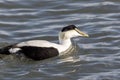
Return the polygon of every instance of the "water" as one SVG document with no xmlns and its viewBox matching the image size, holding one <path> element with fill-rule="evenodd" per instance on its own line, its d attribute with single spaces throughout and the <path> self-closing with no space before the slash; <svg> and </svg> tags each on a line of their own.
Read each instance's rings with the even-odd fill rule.
<svg viewBox="0 0 120 80">
<path fill-rule="evenodd" d="M 21 60 L 17 58 L 12 59 L 12 56 L 10 56 L 0 60 L 0 80 L 63 80 L 116 80 L 120 80 L 120 21 L 120 1 L 118 0 L 1 0 L 0 3 L 0 47 L 19 42 L 34 39 L 45 39 L 49 41 L 56 42 L 58 42 L 57 34 L 61 29 L 62 27 L 70 24 L 74 24 L 79 27 L 82 31 L 84 31 L 90 35 L 90 37 L 88 38 L 78 38 L 74 39 L 74 44 L 75 42 L 76 49 L 73 53 L 73 54 L 62 57 L 57 57 L 41 61 Z"/>
</svg>

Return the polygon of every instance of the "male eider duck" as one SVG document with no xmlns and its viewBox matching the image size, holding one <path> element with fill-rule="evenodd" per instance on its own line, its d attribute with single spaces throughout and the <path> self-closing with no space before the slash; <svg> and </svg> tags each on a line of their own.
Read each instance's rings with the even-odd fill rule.
<svg viewBox="0 0 120 80">
<path fill-rule="evenodd" d="M 8 55 L 13 54 L 22 54 L 28 58 L 35 60 L 41 60 L 53 57 L 59 55 L 63 52 L 64 52 L 69 49 L 70 46 L 72 45 L 71 38 L 76 37 L 82 36 L 84 37 L 88 37 L 88 34 L 85 33 L 81 31 L 74 25 L 70 25 L 65 27 L 60 31 L 59 36 L 59 44 L 54 43 L 44 40 L 32 40 L 18 43 L 13 45 L 7 46 L 3 48 L 0 49 L 0 54 Z"/>
</svg>

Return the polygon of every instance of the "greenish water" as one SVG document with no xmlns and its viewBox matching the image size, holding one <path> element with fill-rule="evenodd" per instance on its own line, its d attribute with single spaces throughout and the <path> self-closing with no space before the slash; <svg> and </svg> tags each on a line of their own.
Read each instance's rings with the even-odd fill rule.
<svg viewBox="0 0 120 80">
<path fill-rule="evenodd" d="M 46 60 L 40 61 L 34 62 L 36 61 L 22 60 L 15 58 L 13 60 L 12 56 L 9 56 L 4 59 L 0 59 L 0 80 L 63 80 L 116 80 L 120 80 L 120 1 L 118 0 L 1 0 L 0 3 L 0 47 L 19 42 L 27 40 L 39 39 L 43 39 L 54 42 L 58 42 L 58 33 L 61 29 L 63 27 L 70 24 L 74 24 L 80 28 L 83 31 L 89 34 L 91 36 L 88 38 L 77 38 L 73 40 L 75 44 L 76 48 L 76 49 L 73 53 L 73 54 L 65 56 L 66 57 L 57 57 Z"/>
</svg>

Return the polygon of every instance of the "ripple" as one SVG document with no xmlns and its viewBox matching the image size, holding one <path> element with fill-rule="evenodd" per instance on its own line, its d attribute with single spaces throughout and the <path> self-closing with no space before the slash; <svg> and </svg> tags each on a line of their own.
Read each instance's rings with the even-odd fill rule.
<svg viewBox="0 0 120 80">
<path fill-rule="evenodd" d="M 120 73 L 117 71 L 114 71 L 110 72 L 103 72 L 99 73 L 95 74 L 97 73 L 87 76 L 86 76 L 82 78 L 77 80 L 84 80 L 82 79 L 87 80 L 91 79 L 94 80 L 100 79 L 101 80 L 106 79 L 110 80 L 111 79 L 115 80 L 113 79 L 117 78 L 115 79 L 119 80 L 120 77 L 119 76 Z"/>
<path fill-rule="evenodd" d="M 120 4 L 119 6 L 120 1 L 116 0 L 111 0 L 107 1 L 101 0 L 102 1 L 94 0 L 92 1 L 88 0 L 84 0 L 68 1 L 62 0 L 58 1 L 54 0 L 47 0 L 43 1 L 39 0 L 33 0 L 29 1 L 25 0 L 0 0 L 0 39 L 1 47 L 7 45 L 21 41 L 23 41 L 33 39 L 44 39 L 49 41 L 56 42 L 58 41 L 57 36 L 62 27 L 70 24 L 74 24 L 80 28 L 83 31 L 89 34 L 91 36 L 88 38 L 78 38 L 73 40 L 76 45 L 77 43 L 77 48 L 73 54 L 60 58 L 62 57 L 55 57 L 55 58 L 37 62 L 24 60 L 21 61 L 15 58 L 11 60 L 10 57 L 5 59 L 6 60 L 0 60 L 0 75 L 1 79 L 7 79 L 11 80 L 16 79 L 20 80 L 22 79 L 26 80 L 31 79 L 54 80 L 58 79 L 73 80 L 98 80 L 108 79 L 108 80 L 112 79 L 119 80 L 120 71 L 119 67 L 120 61 L 120 44 L 119 46 L 120 40 L 120 29 L 119 25 L 120 25 L 119 19 L 120 13 Z"/>
<path fill-rule="evenodd" d="M 84 7 L 95 7 L 99 6 L 110 5 L 119 6 L 119 4 L 114 2 L 107 1 L 105 2 L 97 2 L 85 3 L 75 3 L 67 4 L 71 6 Z"/>
</svg>

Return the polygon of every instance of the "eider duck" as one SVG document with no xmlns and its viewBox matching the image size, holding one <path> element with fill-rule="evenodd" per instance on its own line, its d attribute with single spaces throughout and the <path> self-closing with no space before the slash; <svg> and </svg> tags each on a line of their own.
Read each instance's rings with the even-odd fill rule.
<svg viewBox="0 0 120 80">
<path fill-rule="evenodd" d="M 64 28 L 60 31 L 59 36 L 59 44 L 54 43 L 44 40 L 33 40 L 22 42 L 8 46 L 4 47 L 0 49 L 0 54 L 6 55 L 15 54 L 22 54 L 26 57 L 34 60 L 41 60 L 49 58 L 54 57 L 61 54 L 63 52 L 64 52 L 72 45 L 71 38 L 76 37 L 82 36 L 84 37 L 88 37 L 88 34 L 85 33 L 81 31 L 74 25 L 69 25 L 65 27 L 62 27 Z"/>
</svg>

